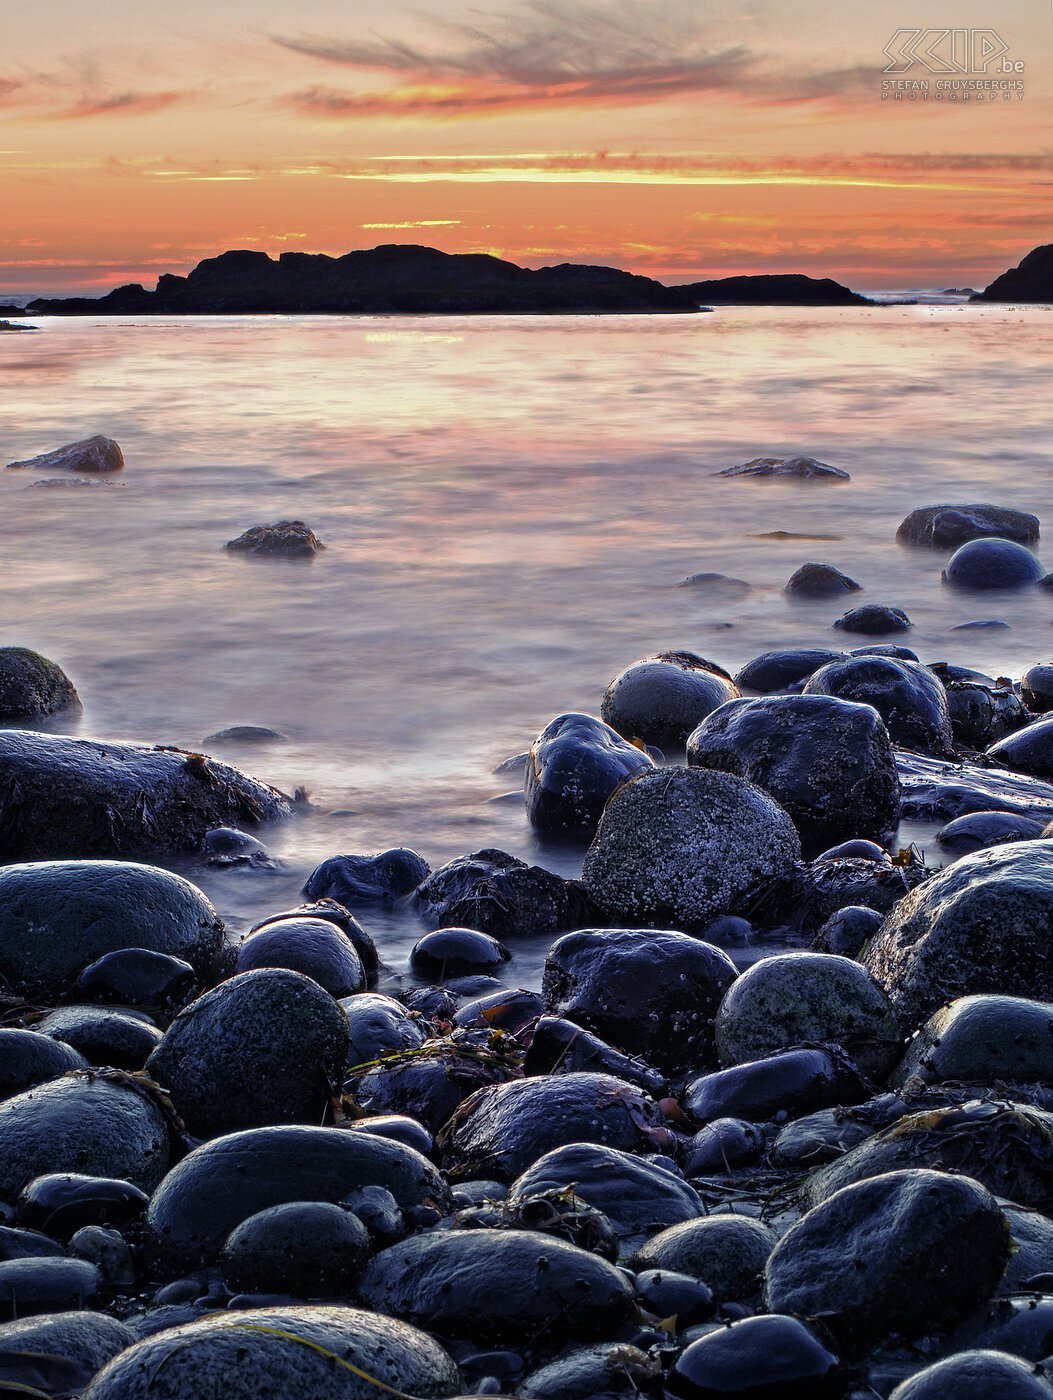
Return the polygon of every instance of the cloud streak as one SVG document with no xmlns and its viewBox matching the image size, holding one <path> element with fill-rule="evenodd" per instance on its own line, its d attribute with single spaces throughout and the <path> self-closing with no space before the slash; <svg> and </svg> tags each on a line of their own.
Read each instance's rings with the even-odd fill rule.
<svg viewBox="0 0 1053 1400">
<path fill-rule="evenodd" d="M 84 96 L 72 106 L 52 114 L 54 119 L 61 120 L 113 116 L 144 116 L 160 111 L 184 99 L 187 94 L 176 91 L 146 93 L 134 91 Z"/>
</svg>

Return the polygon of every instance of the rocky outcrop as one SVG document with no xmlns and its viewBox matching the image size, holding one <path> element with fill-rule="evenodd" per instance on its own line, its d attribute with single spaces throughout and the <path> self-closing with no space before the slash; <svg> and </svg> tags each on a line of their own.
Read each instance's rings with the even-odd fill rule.
<svg viewBox="0 0 1053 1400">
<path fill-rule="evenodd" d="M 972 301 L 1049 303 L 1053 301 L 1053 244 L 1046 244 L 1036 248 L 1026 255 L 1018 265 L 999 276 L 983 290 L 972 297 Z"/>
<path fill-rule="evenodd" d="M 101 435 L 96 435 L 30 458 L 9 463 L 8 469 L 64 470 L 94 473 L 116 472 L 123 469 L 125 463 L 122 450 L 114 440 Z"/>
</svg>

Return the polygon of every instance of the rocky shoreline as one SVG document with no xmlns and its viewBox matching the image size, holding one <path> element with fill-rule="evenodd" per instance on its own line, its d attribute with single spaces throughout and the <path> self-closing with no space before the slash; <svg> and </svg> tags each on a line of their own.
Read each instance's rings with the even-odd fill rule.
<svg viewBox="0 0 1053 1400">
<path fill-rule="evenodd" d="M 0 1389 L 59 1400 L 419 1397 L 758 1397 L 842 1400 L 1052 1396 L 1053 1306 L 1053 668 L 1040 657 L 1018 683 L 956 662 L 926 667 L 899 637 L 854 648 L 767 651 L 734 673 L 691 651 L 662 652 L 628 663 L 587 713 L 562 713 L 501 770 L 522 777 L 525 812 L 536 832 L 584 852 L 580 880 L 484 847 L 432 869 L 416 850 L 334 852 L 308 876 L 298 907 L 268 908 L 237 942 L 200 888 L 162 866 L 267 868 L 267 827 L 298 819 L 299 801 L 204 753 L 61 736 L 41 727 L 80 704 L 74 683 L 55 663 L 24 648 L 0 647 L 0 819 Z M 1035 516 L 977 504 L 925 507 L 900 525 L 905 544 L 947 552 L 947 588 L 1041 587 Z M 392 976 L 375 918 L 396 905 L 420 922 L 407 986 Z M 301 520 L 248 530 L 236 552 L 303 557 L 323 546 Z M 97 437 L 16 466 L 117 472 L 116 444 Z M 892 839 L 902 818 L 944 823 L 935 839 L 951 863 L 936 871 Z M 546 949 L 540 986 L 510 988 L 501 968 L 525 942 Z M 795 573 L 791 591 L 837 597 L 859 587 L 826 564 Z M 758 458 L 734 474 L 845 475 L 810 458 Z M 896 610 L 873 606 L 841 630 L 903 632 Z M 769 938 L 781 951 L 758 959 L 732 955 Z"/>
</svg>

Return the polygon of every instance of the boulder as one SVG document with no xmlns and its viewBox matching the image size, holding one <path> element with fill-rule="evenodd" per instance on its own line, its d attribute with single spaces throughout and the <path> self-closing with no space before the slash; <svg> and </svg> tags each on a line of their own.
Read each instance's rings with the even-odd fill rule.
<svg viewBox="0 0 1053 1400">
<path fill-rule="evenodd" d="M 789 816 L 769 795 L 748 781 L 726 773 L 695 768 L 659 770 L 641 775 L 621 787 L 606 805 L 596 836 L 585 857 L 582 880 L 587 892 L 612 921 L 698 930 L 719 915 L 732 912 L 737 901 L 762 879 L 786 874 L 800 855 L 800 839 Z"/>
<path fill-rule="evenodd" d="M 992 1350 L 972 1350 L 948 1357 L 925 1368 L 896 1387 L 889 1400 L 973 1400 L 990 1400 L 996 1396 L 1001 1400 L 1048 1400 L 1053 1391 L 1045 1377 L 1035 1366 L 1016 1357 Z"/>
<path fill-rule="evenodd" d="M 73 990 L 78 997 L 94 1004 L 116 1004 L 149 1012 L 170 1013 L 189 998 L 198 986 L 198 977 L 192 965 L 184 959 L 145 948 L 131 947 L 104 954 L 79 972 Z"/>
<path fill-rule="evenodd" d="M 712 1021 L 719 1001 L 736 976 L 735 965 L 725 953 L 705 942 L 676 932 L 623 929 L 583 929 L 565 935 L 553 944 L 546 959 L 542 987 L 549 1013 L 580 1023 L 620 1049 L 639 1056 L 672 1074 L 712 1059 Z"/>
<path fill-rule="evenodd" d="M 708 599 L 728 601 L 741 598 L 752 591 L 752 586 L 748 581 L 711 571 L 705 571 L 692 574 L 681 580 L 678 586 L 690 588 Z"/>
<path fill-rule="evenodd" d="M 266 923 L 246 937 L 238 947 L 235 966 L 238 973 L 264 968 L 282 968 L 294 971 L 314 980 L 334 998 L 350 996 L 366 989 L 366 973 L 354 945 L 338 926 L 327 920 L 307 917 L 282 919 Z"/>
<path fill-rule="evenodd" d="M 793 456 L 785 458 L 769 457 L 759 457 L 746 463 L 726 468 L 714 474 L 720 477 L 739 477 L 762 478 L 774 477 L 796 479 L 818 479 L 832 481 L 851 479 L 848 472 L 808 456 Z"/>
<path fill-rule="evenodd" d="M 1033 544 L 1039 540 L 1040 524 L 1038 517 L 1025 512 L 989 504 L 938 505 L 921 508 L 908 515 L 898 527 L 896 538 L 899 543 L 939 549 L 954 549 L 971 540 L 994 537 L 1012 540 L 1022 544 Z"/>
<path fill-rule="evenodd" d="M 446 1124 L 461 1103 L 483 1086 L 504 1083 L 511 1071 L 500 1059 L 482 1060 L 467 1047 L 469 1053 L 461 1054 L 457 1043 L 446 1039 L 436 1039 L 425 1046 L 422 1053 L 382 1062 L 351 1074 L 344 1086 L 344 1093 L 362 1113 L 372 1116 L 398 1114 L 414 1118 L 435 1134 Z"/>
<path fill-rule="evenodd" d="M 992 1194 L 976 1181 L 928 1170 L 918 1169 L 890 1172 L 839 1190 L 811 1210 L 781 1238 L 766 1263 L 764 1299 L 769 1310 L 820 1320 L 849 1351 L 860 1355 L 893 1334 L 913 1338 L 957 1321 L 992 1295 L 1009 1255 L 1009 1228 Z"/>
<path fill-rule="evenodd" d="M 788 1050 L 695 1078 L 688 1082 L 680 1098 L 681 1107 L 696 1123 L 703 1124 L 729 1117 L 765 1123 L 781 1115 L 794 1117 L 826 1107 L 860 1102 L 867 1096 L 867 1087 L 836 1048 L 809 1047 Z"/>
<path fill-rule="evenodd" d="M 1043 577 L 1043 568 L 1033 553 L 1022 545 L 1011 540 L 999 538 L 972 539 L 960 546 L 951 557 L 942 575 L 943 582 L 953 588 L 972 591 L 1022 588 L 1038 583 Z"/>
<path fill-rule="evenodd" d="M 17 647 L 0 647 L 0 721 L 36 719 L 79 705 L 79 697 L 71 681 L 56 663 L 27 648 Z"/>
<path fill-rule="evenodd" d="M 976 993 L 992 993 L 1053 1000 L 1053 840 L 1039 840 L 982 850 L 966 856 L 929 879 L 897 904 L 863 953 L 863 963 L 885 989 L 904 1030 L 916 1028 L 945 1001 Z"/>
<path fill-rule="evenodd" d="M 274 523 L 252 527 L 225 545 L 227 551 L 263 558 L 312 558 L 326 547 L 302 520 L 282 520 Z"/>
<path fill-rule="evenodd" d="M 950 719 L 944 687 L 932 671 L 918 663 L 883 656 L 867 655 L 827 664 L 812 675 L 805 687 L 804 694 L 837 696 L 845 700 L 871 705 L 881 716 L 893 741 L 904 746 L 938 754 L 949 754 L 953 746 Z"/>
<path fill-rule="evenodd" d="M 651 758 L 602 721 L 585 714 L 572 713 L 559 716 L 546 727 L 532 745 L 525 770 L 524 791 L 528 819 L 537 831 L 594 833 L 606 801 L 621 782 L 654 765 Z"/>
<path fill-rule="evenodd" d="M 471 928 L 456 928 L 444 927 L 425 935 L 411 949 L 409 959 L 411 969 L 419 976 L 443 983 L 447 978 L 469 976 L 494 972 L 511 957 L 509 950 L 494 937 Z"/>
<path fill-rule="evenodd" d="M 717 1400 L 721 1397 L 749 1397 L 754 1400 L 841 1400 L 845 1393 L 845 1371 L 838 1356 L 817 1333 L 797 1318 L 783 1315 L 747 1317 L 712 1330 L 688 1344 L 677 1357 L 669 1373 L 665 1394 L 673 1400 Z"/>
<path fill-rule="evenodd" d="M 765 790 L 788 812 L 806 841 L 818 841 L 853 836 L 882 838 L 898 825 L 899 783 L 889 734 L 874 707 L 827 695 L 807 694 L 733 700 L 711 713 L 691 735 L 687 745 L 688 765 L 735 773 Z"/>
<path fill-rule="evenodd" d="M 820 927 L 813 940 L 812 947 L 819 952 L 838 955 L 856 960 L 868 940 L 883 924 L 883 914 L 879 911 L 863 905 L 847 905 L 834 912 Z"/>
<path fill-rule="evenodd" d="M 0 1027 L 0 1099 L 7 1099 L 35 1086 L 61 1077 L 69 1070 L 87 1068 L 87 1061 L 81 1053 L 68 1044 L 27 1029 Z"/>
<path fill-rule="evenodd" d="M 98 1268 L 82 1260 L 53 1257 L 13 1259 L 0 1262 L 0 1321 L 4 1322 L 35 1315 L 80 1310 L 99 1301 L 102 1281 Z"/>
<path fill-rule="evenodd" d="M 369 987 L 373 987 L 378 979 L 380 963 L 377 947 L 372 937 L 346 906 L 331 898 L 325 897 L 272 915 L 254 925 L 249 932 L 251 936 L 275 924 L 301 920 L 322 921 L 336 927 L 351 944 L 360 961 Z"/>
<path fill-rule="evenodd" d="M 917 1080 L 927 1083 L 958 1081 L 993 1084 L 997 1081 L 1024 1083 L 1053 1081 L 1053 1004 L 1002 995 L 978 995 L 959 998 L 934 1012 L 911 1042 L 891 1081 L 897 1087 Z"/>
<path fill-rule="evenodd" d="M 685 1144 L 681 1144 L 679 1158 L 684 1174 L 691 1178 L 725 1174 L 739 1167 L 754 1165 L 763 1154 L 768 1141 L 764 1130 L 752 1123 L 739 1119 L 728 1117 L 715 1119 L 705 1125 Z"/>
<path fill-rule="evenodd" d="M 1033 722 L 1001 739 L 987 750 L 985 757 L 996 765 L 1048 781 L 1053 780 L 1053 717 L 1047 717 Z"/>
<path fill-rule="evenodd" d="M 800 566 L 789 579 L 783 589 L 783 593 L 803 597 L 831 597 L 840 596 L 847 592 L 861 591 L 861 585 L 830 564 L 809 562 Z"/>
<path fill-rule="evenodd" d="M 624 1054 L 581 1026 L 561 1017 L 541 1014 L 535 1019 L 528 1049 L 523 1060 L 523 1072 L 527 1077 L 578 1072 L 606 1073 L 635 1085 L 658 1099 L 665 1093 L 666 1077 L 641 1059 Z"/>
<path fill-rule="evenodd" d="M 378 1386 L 426 1400 L 457 1395 L 460 1386 L 457 1368 L 443 1348 L 424 1332 L 388 1317 L 351 1307 L 302 1305 L 218 1312 L 186 1325 L 170 1327 L 137 1343 L 111 1361 L 97 1376 L 84 1394 L 84 1400 L 197 1400 L 257 1400 L 267 1395 L 310 1400 L 377 1400 Z"/>
<path fill-rule="evenodd" d="M 43 1231 L 54 1238 L 68 1242 L 83 1229 L 106 1223 L 119 1228 L 139 1219 L 148 1203 L 148 1194 L 126 1180 L 73 1173 L 51 1173 L 36 1177 L 25 1186 L 16 1203 L 16 1216 L 21 1227 Z"/>
<path fill-rule="evenodd" d="M 548 1344 L 568 1338 L 584 1340 L 609 1336 L 634 1315 L 633 1291 L 623 1275 L 609 1262 L 562 1240 L 538 1232 L 512 1229 L 422 1233 L 394 1245 L 375 1256 L 362 1281 L 358 1295 L 369 1308 L 423 1326 L 443 1336 L 482 1342 L 518 1344 L 542 1332 Z"/>
<path fill-rule="evenodd" d="M 1019 697 L 1010 686 L 991 685 L 971 680 L 950 680 L 945 685 L 954 741 L 964 747 L 981 750 L 1019 729 L 1026 723 L 1028 716 Z"/>
<path fill-rule="evenodd" d="M 27 469 L 73 471 L 93 473 L 115 472 L 123 469 L 125 461 L 121 447 L 113 440 L 97 434 L 31 458 L 10 463 L 8 469 Z"/>
<path fill-rule="evenodd" d="M 375 993 L 361 993 L 340 1001 L 348 1020 L 349 1036 L 347 1064 L 354 1067 L 406 1050 L 419 1048 L 425 1041 L 427 1034 L 426 1026 L 420 1018 L 411 1016 L 400 1003 L 389 997 Z"/>
<path fill-rule="evenodd" d="M 194 1150 L 171 1170 L 152 1196 L 146 1217 L 151 1263 L 161 1277 L 171 1279 L 217 1260 L 225 1240 L 240 1223 L 267 1207 L 298 1201 L 319 1201 L 338 1204 L 360 1187 L 379 1186 L 388 1190 L 403 1213 L 412 1214 L 430 1202 L 442 1212 L 449 1207 L 449 1191 L 436 1169 L 415 1151 L 387 1138 L 323 1127 L 277 1126 L 249 1130 L 218 1138 Z"/>
<path fill-rule="evenodd" d="M 866 635 L 884 635 L 912 630 L 913 624 L 902 609 L 886 605 L 868 604 L 848 611 L 832 624 L 835 629 Z"/>
<path fill-rule="evenodd" d="M 161 1032 L 150 1020 L 137 1013 L 123 1014 L 117 1009 L 90 1005 L 70 1005 L 51 1011 L 34 1024 L 37 1032 L 70 1045 L 86 1058 L 89 1064 L 136 1071 L 141 1070 L 161 1039 Z"/>
<path fill-rule="evenodd" d="M 792 648 L 766 652 L 747 663 L 734 677 L 736 685 L 743 691 L 753 691 L 766 694 L 797 690 L 816 670 L 830 662 L 844 659 L 845 652 L 823 648 Z"/>
<path fill-rule="evenodd" d="M 134 1333 L 123 1323 L 103 1313 L 84 1310 L 68 1313 L 49 1313 L 9 1322 L 0 1326 L 0 1381 L 34 1386 L 48 1394 L 79 1392 L 106 1363 L 136 1341 Z"/>
<path fill-rule="evenodd" d="M 666 652 L 634 663 L 617 675 L 607 686 L 601 705 L 601 718 L 627 740 L 638 740 L 670 750 L 682 748 L 690 732 L 717 706 L 738 695 L 737 687 L 723 669 L 691 652 Z"/>
<path fill-rule="evenodd" d="M 282 820 L 292 815 L 292 802 L 283 794 L 214 759 L 174 749 L 127 745 L 18 730 L 0 730 L 0 857 L 4 862 L 93 856 L 127 858 L 198 851 L 210 828 Z"/>
<path fill-rule="evenodd" d="M 1045 713 L 1053 709 L 1053 663 L 1037 663 L 1029 668 L 1021 678 L 1020 691 L 1022 701 L 1029 709 L 1037 713 Z"/>
<path fill-rule="evenodd" d="M 1047 823 L 1040 819 L 1026 817 L 1000 811 L 972 813 L 955 819 L 937 831 L 934 840 L 946 850 L 956 855 L 967 854 L 978 850 L 1019 841 L 1036 840 L 1043 836 Z"/>
<path fill-rule="evenodd" d="M 588 922 L 594 910 L 580 882 L 565 880 L 540 866 L 530 865 L 498 849 L 485 849 L 454 859 L 435 871 L 418 887 L 415 897 L 419 911 L 434 927 L 470 927 L 499 937 L 547 935 Z"/>
<path fill-rule="evenodd" d="M 312 979 L 296 972 L 277 968 L 264 968 L 239 974 L 195 1000 L 175 1018 L 148 1062 L 149 1073 L 164 1087 L 189 1130 L 198 1137 L 212 1137 L 250 1127 L 293 1122 L 318 1123 L 346 1061 L 348 1038 L 347 1018 L 338 1003 Z"/>
<path fill-rule="evenodd" d="M 659 1268 L 680 1272 L 707 1283 L 718 1305 L 730 1302 L 749 1303 L 759 1292 L 765 1264 L 776 1242 L 776 1236 L 768 1226 L 748 1216 L 729 1213 L 711 1215 L 672 1226 L 655 1235 L 637 1250 L 630 1260 L 630 1267 L 636 1270 Z"/>
<path fill-rule="evenodd" d="M 901 787 L 901 814 L 903 818 L 927 821 L 947 821 L 971 813 L 1005 812 L 1045 822 L 1053 819 L 1053 785 L 1031 777 L 965 762 L 949 762 L 921 754 L 897 750 L 896 758 Z"/>
<path fill-rule="evenodd" d="M 370 1237 L 364 1225 L 353 1213 L 331 1202 L 288 1202 L 259 1211 L 236 1226 L 224 1244 L 220 1265 L 225 1282 L 234 1292 L 285 1293 L 304 1298 L 352 1296 L 371 1254 Z"/>
<path fill-rule="evenodd" d="M 656 1358 L 627 1343 L 605 1343 L 592 1346 L 574 1348 L 528 1374 L 516 1387 L 517 1394 L 527 1400 L 615 1400 L 649 1394 L 660 1374 L 660 1366 Z"/>
<path fill-rule="evenodd" d="M 309 877 L 303 889 L 304 896 L 309 900 L 330 899 L 349 907 L 363 905 L 392 903 L 409 894 L 432 872 L 428 863 L 414 850 L 400 847 L 369 855 L 348 854 L 331 857 L 319 865 Z"/>
</svg>

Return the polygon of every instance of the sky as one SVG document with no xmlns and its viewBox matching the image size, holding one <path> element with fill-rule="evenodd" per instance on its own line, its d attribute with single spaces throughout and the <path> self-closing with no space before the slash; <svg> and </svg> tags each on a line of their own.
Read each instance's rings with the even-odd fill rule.
<svg viewBox="0 0 1053 1400">
<path fill-rule="evenodd" d="M 0 13 L 0 297 L 66 291 L 98 294 L 127 281 L 153 282 L 228 248 L 335 253 L 392 242 L 425 243 L 451 252 L 486 251 L 535 268 L 568 260 L 612 264 L 676 283 L 755 271 L 831 275 L 859 289 L 983 285 L 1053 233 L 1053 0 L 870 0 L 513 0 L 294 0 L 35 0 Z"/>
</svg>

